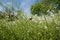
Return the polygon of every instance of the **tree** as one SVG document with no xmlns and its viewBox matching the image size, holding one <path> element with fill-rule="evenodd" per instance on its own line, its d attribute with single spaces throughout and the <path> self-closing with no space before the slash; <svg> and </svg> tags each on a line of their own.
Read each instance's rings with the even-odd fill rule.
<svg viewBox="0 0 60 40">
<path fill-rule="evenodd" d="M 60 0 L 42 0 L 41 2 L 35 3 L 35 4 L 31 6 L 31 12 L 33 15 L 37 14 L 39 16 L 43 14 L 45 15 L 49 14 L 47 12 L 47 10 L 51 10 L 49 11 L 54 10 L 54 12 L 55 12 L 59 11 L 56 9 L 60 9 Z M 57 6 L 57 4 L 58 4 L 58 5 Z"/>
<path fill-rule="evenodd" d="M 59 5 L 60 6 L 60 0 L 42 0 L 42 2 L 43 2 L 49 5 L 51 5 L 52 4 L 53 7 L 55 5 L 56 10 L 58 9 L 58 10 L 60 9 Z M 59 9 L 58 8 L 59 8 Z"/>
<path fill-rule="evenodd" d="M 38 14 L 36 15 L 41 16 L 43 13 L 43 15 L 47 15 L 48 14 L 47 11 L 49 9 L 49 5 L 46 6 L 44 3 L 40 2 L 41 3 L 37 3 L 31 6 L 31 12 L 33 15 Z"/>
<path fill-rule="evenodd" d="M 30 9 L 31 9 L 31 14 L 35 15 L 36 13 L 38 17 L 39 16 L 42 16 L 43 14 L 46 21 L 46 26 L 47 24 L 46 15 L 50 14 L 46 11 L 50 9 L 51 12 L 51 9 L 54 9 L 54 6 L 50 5 L 53 3 L 49 2 L 49 4 L 47 0 L 47 2 L 40 1 L 42 2 L 34 3 L 36 4 L 32 5 Z"/>
</svg>

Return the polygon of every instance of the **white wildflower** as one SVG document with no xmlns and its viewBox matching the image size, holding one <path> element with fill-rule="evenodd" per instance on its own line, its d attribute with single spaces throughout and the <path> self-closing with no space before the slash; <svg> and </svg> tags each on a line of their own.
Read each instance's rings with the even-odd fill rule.
<svg viewBox="0 0 60 40">
<path fill-rule="evenodd" d="M 32 19 L 32 21 L 35 21 L 35 19 Z"/>
<path fill-rule="evenodd" d="M 42 23 L 42 21 L 39 21 L 39 23 Z"/>
<path fill-rule="evenodd" d="M 44 25 L 44 29 L 47 29 L 49 27 L 45 26 Z"/>
<path fill-rule="evenodd" d="M 56 30 L 59 30 L 59 27 L 56 27 Z"/>
<path fill-rule="evenodd" d="M 17 12 L 14 11 L 14 16 L 17 16 Z"/>
<path fill-rule="evenodd" d="M 17 22 L 13 21 L 14 24 Z"/>
</svg>

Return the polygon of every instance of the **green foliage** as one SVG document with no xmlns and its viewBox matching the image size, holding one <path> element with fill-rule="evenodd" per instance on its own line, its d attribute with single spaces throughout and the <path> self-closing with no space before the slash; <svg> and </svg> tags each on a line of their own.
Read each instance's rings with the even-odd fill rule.
<svg viewBox="0 0 60 40">
<path fill-rule="evenodd" d="M 54 2 L 58 4 L 60 4 L 60 0 L 42 0 L 45 4 L 45 2 L 49 3 L 53 3 L 51 2 L 55 3 Z"/>
<path fill-rule="evenodd" d="M 47 13 L 48 15 L 47 10 L 51 9 L 49 10 L 54 10 L 55 12 L 59 11 L 57 9 L 57 4 L 60 4 L 60 1 L 58 0 L 42 0 L 41 2 L 37 3 L 36 3 L 33 5 L 32 5 L 30 9 L 31 9 L 31 13 L 34 15 L 37 14 L 38 16 L 43 15 L 47 15 Z"/>
<path fill-rule="evenodd" d="M 7 18 L 9 21 L 14 21 L 12 20 L 18 19 L 19 16 L 21 16 L 22 12 L 20 8 L 17 10 L 15 10 L 13 6 L 9 7 L 5 5 L 4 6 L 1 2 L 0 5 L 3 7 L 3 11 L 0 11 L 0 18 Z M 3 12 L 4 11 L 6 12 Z M 3 14 L 3 15 L 2 16 L 2 14 Z M 7 16 L 8 17 L 6 17 L 6 16 Z"/>
<path fill-rule="evenodd" d="M 38 16 L 44 14 L 42 15 L 47 15 L 48 14 L 47 11 L 49 9 L 49 5 L 46 5 L 42 2 L 38 3 L 37 3 L 31 6 L 31 12 L 33 15 L 37 14 Z"/>
<path fill-rule="evenodd" d="M 54 17 L 51 17 L 48 19 L 48 18 L 46 20 L 39 20 L 40 21 L 28 20 L 27 18 L 25 18 L 25 16 L 23 16 L 23 14 L 21 14 L 22 12 L 21 10 L 17 10 L 18 15 L 17 16 L 20 18 L 18 20 L 17 19 L 15 19 L 15 17 L 11 17 L 11 20 L 14 20 L 15 19 L 15 21 L 6 21 L 9 20 L 9 18 L 0 19 L 0 40 L 60 40 L 60 14 L 57 14 Z M 31 12 L 34 15 L 37 14 L 39 16 L 43 14 L 43 15 L 47 15 L 48 13 L 46 11 L 49 9 L 50 9 L 50 3 L 49 4 L 46 4 L 42 2 L 41 3 L 36 3 L 36 4 L 32 5 L 32 7 L 31 7 Z M 5 7 L 7 9 L 5 10 L 7 13 L 13 11 L 14 9 L 13 7 L 11 9 L 8 9 L 8 7 Z M 24 18 L 22 18 L 22 15 Z M 1 14 L 2 12 L 0 12 Z M 41 13 L 43 13 L 41 14 Z M 36 20 L 37 20 L 37 19 Z M 47 21 L 47 22 L 46 22 Z"/>
<path fill-rule="evenodd" d="M 52 16 L 52 22 L 51 19 L 49 21 L 47 18 L 48 22 L 47 27 L 44 19 L 44 22 L 43 20 L 41 21 L 34 22 L 26 19 L 25 17 L 25 19 L 21 19 L 14 21 L 8 22 L 4 19 L 1 19 L 0 22 L 0 40 L 60 40 L 60 14 L 57 15 L 53 18 Z M 40 22 L 42 23 L 39 23 Z"/>
</svg>

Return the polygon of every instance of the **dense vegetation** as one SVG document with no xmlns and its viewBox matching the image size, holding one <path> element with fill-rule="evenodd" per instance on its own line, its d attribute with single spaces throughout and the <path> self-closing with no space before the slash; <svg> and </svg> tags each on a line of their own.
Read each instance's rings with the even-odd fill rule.
<svg viewBox="0 0 60 40">
<path fill-rule="evenodd" d="M 53 14 L 54 16 L 48 15 L 48 13 L 46 12 L 48 9 L 50 9 L 50 5 L 47 4 L 48 6 L 45 5 L 44 2 L 41 2 L 41 3 L 37 3 L 32 6 L 31 6 L 31 12 L 33 15 L 32 15 L 31 21 L 30 18 L 27 18 L 28 17 L 23 14 L 23 12 L 19 9 L 18 10 L 15 10 L 14 7 L 11 8 L 9 8 L 5 6 L 0 3 L 2 7 L 4 7 L 5 12 L 2 11 L 0 11 L 0 40 L 60 40 L 60 11 L 58 10 L 59 12 L 54 12 L 54 14 Z M 14 11 L 15 11 L 15 13 L 17 12 L 17 15 L 16 16 L 14 15 Z M 35 14 L 37 14 L 37 17 L 35 19 L 34 16 Z M 13 13 L 13 15 L 11 15 L 11 12 Z M 55 7 L 51 7 L 51 9 Z M 42 14 L 39 13 L 41 12 Z M 57 2 L 59 4 L 59 2 Z M 36 10 L 38 10 L 36 11 Z M 2 14 L 4 14 L 2 15 Z M 42 15 L 44 15 L 42 16 Z M 43 16 L 45 16 L 43 17 Z M 55 1 L 56 2 L 56 1 Z M 43 9 L 44 8 L 44 9 Z M 57 9 L 56 9 L 57 10 Z M 38 18 L 39 17 L 39 18 Z"/>
<path fill-rule="evenodd" d="M 21 19 L 14 21 L 9 22 L 4 19 L 0 19 L 0 40 L 60 40 L 60 15 L 59 17 L 60 14 L 56 15 L 55 17 L 53 17 L 50 19 L 49 20 L 47 19 L 48 22 L 46 26 L 46 21 L 44 20 L 42 20 L 34 22 L 29 20 L 25 18 L 26 19 Z"/>
</svg>

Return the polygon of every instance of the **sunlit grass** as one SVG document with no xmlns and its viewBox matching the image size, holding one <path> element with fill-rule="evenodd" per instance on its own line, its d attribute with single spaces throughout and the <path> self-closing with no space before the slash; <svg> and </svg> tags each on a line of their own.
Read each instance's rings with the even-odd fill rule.
<svg viewBox="0 0 60 40">
<path fill-rule="evenodd" d="M 47 20 L 47 23 L 45 22 L 46 20 L 43 21 L 43 20 L 35 22 L 32 21 L 27 19 L 28 18 L 23 18 L 25 19 L 21 18 L 19 19 L 14 21 L 10 21 L 8 22 L 7 20 L 3 19 L 0 20 L 0 40 L 60 40 L 60 17 L 58 13 L 54 18 L 53 16 L 50 23 L 50 20 Z"/>
</svg>

